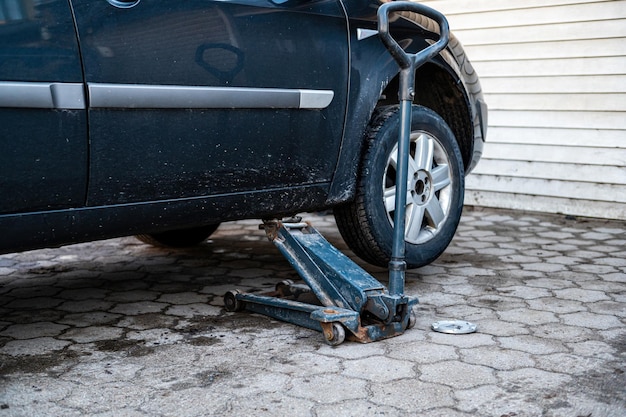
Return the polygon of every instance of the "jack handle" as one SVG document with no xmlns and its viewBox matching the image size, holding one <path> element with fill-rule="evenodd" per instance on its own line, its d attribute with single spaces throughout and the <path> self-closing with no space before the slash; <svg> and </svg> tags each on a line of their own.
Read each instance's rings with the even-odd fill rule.
<svg viewBox="0 0 626 417">
<path fill-rule="evenodd" d="M 396 172 L 396 188 L 394 222 L 391 257 L 389 264 L 389 291 L 392 296 L 402 297 L 404 293 L 406 263 L 405 256 L 406 251 L 405 240 L 405 223 L 408 165 L 412 105 L 415 95 L 415 71 L 445 48 L 449 40 L 449 26 L 445 17 L 440 13 L 426 6 L 412 2 L 403 1 L 399 2 L 388 2 L 380 6 L 377 13 L 378 21 L 378 32 L 382 41 L 400 67 L 399 88 L 400 110 L 400 128 L 398 144 L 398 154 Z M 412 12 L 423 15 L 437 22 L 439 26 L 440 37 L 435 43 L 414 54 L 406 53 L 389 32 L 389 13 L 405 11 Z"/>
<path fill-rule="evenodd" d="M 414 95 L 414 74 L 415 70 L 431 59 L 444 49 L 449 41 L 449 25 L 447 20 L 443 14 L 429 7 L 417 3 L 406 1 L 400 1 L 398 2 L 387 2 L 380 6 L 377 12 L 378 22 L 378 30 L 379 36 L 386 47 L 401 69 L 400 90 L 400 100 L 408 100 L 413 101 Z M 435 21 L 439 26 L 440 37 L 437 42 L 414 54 L 407 53 L 389 33 L 389 13 L 406 11 L 423 15 Z"/>
</svg>

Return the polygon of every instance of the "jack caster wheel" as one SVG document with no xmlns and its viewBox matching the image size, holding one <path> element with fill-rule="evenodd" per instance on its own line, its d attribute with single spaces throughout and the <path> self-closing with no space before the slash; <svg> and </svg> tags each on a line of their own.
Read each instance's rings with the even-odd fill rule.
<svg viewBox="0 0 626 417">
<path fill-rule="evenodd" d="M 244 303 L 236 298 L 237 295 L 241 293 L 239 290 L 232 290 L 227 292 L 224 296 L 224 302 L 225 310 L 229 312 L 233 312 L 242 311 L 244 308 Z"/>
<path fill-rule="evenodd" d="M 275 291 L 279 293 L 281 297 L 286 297 L 292 295 L 290 287 L 294 284 L 294 281 L 290 280 L 284 280 L 275 285 Z"/>
<path fill-rule="evenodd" d="M 411 309 L 409 316 L 409 320 L 407 325 L 407 329 L 409 329 L 413 328 L 416 324 L 417 320 L 417 316 L 415 312 L 412 310 Z"/>
<path fill-rule="evenodd" d="M 331 329 L 332 333 L 329 331 L 324 331 L 324 334 L 326 343 L 332 346 L 337 346 L 344 342 L 345 338 L 345 329 L 341 324 L 337 323 L 331 323 Z"/>
</svg>

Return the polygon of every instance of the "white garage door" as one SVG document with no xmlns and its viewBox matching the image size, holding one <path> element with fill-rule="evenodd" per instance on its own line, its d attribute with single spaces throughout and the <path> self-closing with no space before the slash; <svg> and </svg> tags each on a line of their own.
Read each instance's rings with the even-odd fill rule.
<svg viewBox="0 0 626 417">
<path fill-rule="evenodd" d="M 488 141 L 483 158 L 474 172 L 467 180 L 466 204 L 541 211 L 603 218 L 626 219 L 626 1 L 526 0 L 431 0 L 421 2 L 445 13 L 455 34 L 464 45 L 481 79 L 487 103 L 490 107 Z"/>
</svg>

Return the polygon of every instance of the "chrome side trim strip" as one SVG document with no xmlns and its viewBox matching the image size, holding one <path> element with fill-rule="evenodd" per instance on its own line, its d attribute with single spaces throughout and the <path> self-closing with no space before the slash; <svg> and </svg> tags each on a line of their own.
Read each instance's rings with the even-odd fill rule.
<svg viewBox="0 0 626 417">
<path fill-rule="evenodd" d="M 21 108 L 74 109 L 85 109 L 85 104 L 83 88 L 83 84 L 79 83 L 49 83 L 27 82 L 0 82 L 0 107 Z"/>
<path fill-rule="evenodd" d="M 166 108 L 199 108 L 206 109 L 281 108 L 304 109 L 323 109 L 329 106 L 334 96 L 334 92 L 330 90 L 222 87 L 171 86 L 166 85 L 137 85 L 90 83 L 88 87 L 91 108 L 145 108 L 149 109 Z M 14 82 L 0 82 L 0 107 L 19 108 L 76 109 L 85 109 L 86 105 L 82 83 L 60 83 Z"/>
<path fill-rule="evenodd" d="M 329 90 L 299 90 L 300 98 L 300 103 L 299 108 L 304 109 L 322 109 L 328 107 L 332 101 L 334 96 L 334 92 Z"/>
<path fill-rule="evenodd" d="M 89 83 L 88 88 L 91 108 L 171 108 L 226 109 L 265 108 L 323 109 L 329 106 L 335 93 L 329 90 L 309 90 L 265 88 L 219 87 L 119 84 Z"/>
</svg>

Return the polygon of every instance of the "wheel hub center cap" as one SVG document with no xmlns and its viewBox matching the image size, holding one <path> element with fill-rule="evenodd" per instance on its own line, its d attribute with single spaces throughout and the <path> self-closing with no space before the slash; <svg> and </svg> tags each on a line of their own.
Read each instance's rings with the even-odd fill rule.
<svg viewBox="0 0 626 417">
<path fill-rule="evenodd" d="M 432 179 L 430 175 L 427 171 L 421 170 L 414 173 L 413 177 L 412 182 L 409 188 L 410 192 L 413 202 L 419 205 L 423 205 L 427 203 L 430 199 L 432 192 Z"/>
</svg>

